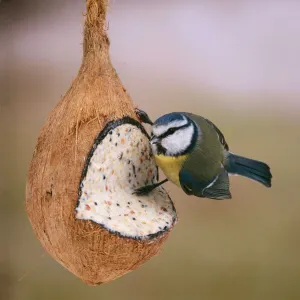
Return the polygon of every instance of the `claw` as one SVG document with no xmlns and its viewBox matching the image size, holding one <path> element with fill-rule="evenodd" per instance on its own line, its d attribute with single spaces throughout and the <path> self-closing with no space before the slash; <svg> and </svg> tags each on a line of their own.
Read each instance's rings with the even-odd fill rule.
<svg viewBox="0 0 300 300">
<path fill-rule="evenodd" d="M 152 186 L 154 185 L 146 185 L 148 186 L 144 186 L 134 190 L 134 192 L 132 194 L 139 196 L 145 196 L 149 194 L 155 187 Z"/>
<path fill-rule="evenodd" d="M 142 123 L 144 123 L 148 124 L 153 125 L 153 123 L 146 112 L 144 112 L 144 111 L 137 108 L 135 108 L 135 112 L 137 116 Z"/>
<path fill-rule="evenodd" d="M 162 181 L 151 185 L 147 185 L 134 190 L 133 194 L 140 196 L 147 195 L 151 192 L 156 188 L 160 186 L 169 180 L 167 178 Z"/>
</svg>

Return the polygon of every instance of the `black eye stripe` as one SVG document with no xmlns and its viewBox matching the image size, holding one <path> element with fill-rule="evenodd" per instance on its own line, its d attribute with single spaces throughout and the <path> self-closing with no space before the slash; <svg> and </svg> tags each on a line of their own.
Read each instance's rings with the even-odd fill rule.
<svg viewBox="0 0 300 300">
<path fill-rule="evenodd" d="M 169 128 L 166 132 L 158 136 L 156 137 L 160 139 L 161 139 L 166 137 L 172 134 L 178 130 L 181 129 L 189 127 L 191 123 L 189 121 L 188 123 L 179 127 L 173 127 Z"/>
<path fill-rule="evenodd" d="M 179 129 L 175 128 L 169 128 L 165 134 L 168 135 L 172 134 Z"/>
</svg>

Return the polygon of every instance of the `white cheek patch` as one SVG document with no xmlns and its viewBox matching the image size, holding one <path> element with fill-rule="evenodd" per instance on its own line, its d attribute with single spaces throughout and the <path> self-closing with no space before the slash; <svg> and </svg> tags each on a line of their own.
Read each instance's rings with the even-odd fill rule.
<svg viewBox="0 0 300 300">
<path fill-rule="evenodd" d="M 162 139 L 161 143 L 163 147 L 167 150 L 166 153 L 168 155 L 174 155 L 179 154 L 185 151 L 190 145 L 192 141 L 194 130 L 192 123 L 191 125 L 185 128 L 179 129 L 174 133 Z"/>
<path fill-rule="evenodd" d="M 103 130 L 98 137 L 87 159 L 80 184 L 78 204 L 76 211 L 76 218 L 80 219 L 93 221 L 110 231 L 119 235 L 137 239 L 148 239 L 153 238 L 172 227 L 176 220 L 176 213 L 171 200 L 163 188 L 157 188 L 147 196 L 139 197 L 132 194 L 135 189 L 145 185 L 157 182 L 157 170 L 152 153 L 148 137 L 141 129 L 141 125 L 132 119 L 127 118 L 125 122 L 121 123 L 122 119 L 110 123 Z"/>
<path fill-rule="evenodd" d="M 175 127 L 173 128 L 175 128 L 183 126 L 187 124 L 188 122 L 188 121 L 183 115 L 184 119 L 185 120 L 176 120 L 171 122 L 166 125 L 154 125 L 152 128 L 153 135 L 157 137 L 163 134 L 168 131 L 168 129 Z"/>
</svg>

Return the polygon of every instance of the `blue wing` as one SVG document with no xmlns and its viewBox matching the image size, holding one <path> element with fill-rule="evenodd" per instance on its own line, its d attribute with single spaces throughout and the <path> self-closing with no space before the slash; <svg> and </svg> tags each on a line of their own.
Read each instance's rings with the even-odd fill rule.
<svg viewBox="0 0 300 300">
<path fill-rule="evenodd" d="M 198 197 L 202 197 L 207 198 L 220 200 L 225 199 L 230 199 L 231 195 L 229 189 L 229 180 L 227 172 L 225 170 L 220 174 L 208 181 L 200 181 L 191 174 L 187 169 L 183 168 L 179 174 L 180 183 L 182 188 L 186 194 L 190 195 L 194 195 Z"/>
<path fill-rule="evenodd" d="M 186 168 L 182 168 L 179 174 L 179 178 L 182 189 L 189 195 L 194 195 L 199 197 L 203 197 L 202 192 L 204 188 L 208 186 L 211 182 L 211 180 L 209 181 L 199 181 L 199 179 L 195 178 Z"/>
</svg>

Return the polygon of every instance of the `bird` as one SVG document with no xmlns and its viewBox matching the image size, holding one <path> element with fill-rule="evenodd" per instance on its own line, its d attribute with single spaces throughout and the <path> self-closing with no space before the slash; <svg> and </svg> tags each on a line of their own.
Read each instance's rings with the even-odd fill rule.
<svg viewBox="0 0 300 300">
<path fill-rule="evenodd" d="M 187 195 L 218 200 L 231 199 L 229 175 L 238 175 L 249 178 L 262 184 L 267 187 L 271 187 L 272 183 L 272 175 L 269 166 L 264 162 L 237 155 L 231 152 L 223 134 L 217 126 L 206 118 L 192 113 L 184 112 L 174 112 L 166 114 L 160 117 L 153 123 L 147 113 L 137 108 L 136 113 L 140 121 L 151 125 L 151 131 L 150 142 L 152 151 L 157 165 L 165 174 L 166 178 L 160 182 L 145 186 L 135 189 L 133 193 L 140 196 L 148 194 L 156 188 L 169 181 L 181 188 Z"/>
</svg>

